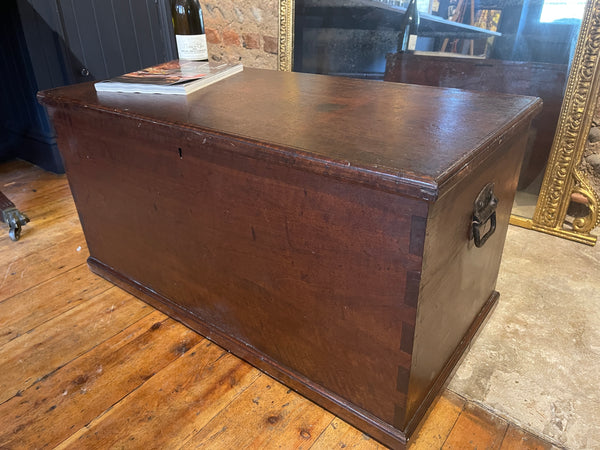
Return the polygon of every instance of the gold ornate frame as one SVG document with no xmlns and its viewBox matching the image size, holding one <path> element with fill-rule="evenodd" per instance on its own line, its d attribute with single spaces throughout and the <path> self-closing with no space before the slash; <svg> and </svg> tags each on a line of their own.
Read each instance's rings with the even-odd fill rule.
<svg viewBox="0 0 600 450">
<path fill-rule="evenodd" d="M 291 71 L 293 62 L 293 54 L 294 36 L 293 32 L 294 24 L 294 0 L 279 0 L 279 37 L 278 60 L 278 69 L 281 71 Z"/>
<path fill-rule="evenodd" d="M 597 102 L 600 89 L 600 73 L 598 69 L 600 53 L 600 0 L 589 0 L 582 24 L 554 139 L 533 218 L 529 219 L 517 216 L 511 216 L 511 224 L 569 239 L 590 245 L 595 245 L 597 238 L 589 232 L 600 224 L 599 209 L 600 200 L 578 168 L 582 158 Z M 278 69 L 284 71 L 292 71 L 294 40 L 294 0 L 279 0 L 279 54 Z M 565 227 L 567 212 L 573 194 L 578 194 L 587 200 L 588 214 L 584 217 L 574 219 L 571 229 Z"/>
<path fill-rule="evenodd" d="M 589 0 L 582 24 L 554 139 L 533 219 L 511 217 L 511 223 L 531 229 L 566 238 L 590 245 L 595 245 L 597 237 L 590 234 L 591 230 L 600 224 L 598 213 L 599 197 L 589 185 L 585 177 L 578 169 L 585 147 L 598 99 L 600 84 L 600 73 L 598 69 L 600 46 L 600 0 Z M 565 218 L 573 194 L 580 194 L 587 200 L 588 216 L 574 219 L 571 229 L 565 228 Z"/>
</svg>

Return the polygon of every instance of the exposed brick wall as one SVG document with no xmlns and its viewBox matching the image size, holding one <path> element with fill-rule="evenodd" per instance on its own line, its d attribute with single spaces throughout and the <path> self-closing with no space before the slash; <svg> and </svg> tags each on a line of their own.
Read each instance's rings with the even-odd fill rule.
<svg viewBox="0 0 600 450">
<path fill-rule="evenodd" d="M 247 67 L 277 69 L 278 0 L 201 0 L 209 50 L 209 56 L 213 61 L 240 62 Z"/>
</svg>

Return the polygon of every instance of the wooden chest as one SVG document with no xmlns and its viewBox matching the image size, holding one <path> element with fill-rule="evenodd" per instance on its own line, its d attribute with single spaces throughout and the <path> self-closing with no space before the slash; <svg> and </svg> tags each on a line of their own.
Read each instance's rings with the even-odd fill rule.
<svg viewBox="0 0 600 450">
<path fill-rule="evenodd" d="M 519 170 L 531 120 L 541 107 L 539 99 L 313 75 L 246 69 L 241 73 L 183 99 L 178 96 L 109 94 L 99 97 L 90 83 L 43 92 L 39 96 L 50 112 L 90 252 L 90 269 L 174 317 L 391 447 L 402 448 L 497 300 L 494 289 Z M 478 201 L 481 247 L 475 246 L 473 228 L 475 199 L 492 182 L 494 189 Z"/>
</svg>

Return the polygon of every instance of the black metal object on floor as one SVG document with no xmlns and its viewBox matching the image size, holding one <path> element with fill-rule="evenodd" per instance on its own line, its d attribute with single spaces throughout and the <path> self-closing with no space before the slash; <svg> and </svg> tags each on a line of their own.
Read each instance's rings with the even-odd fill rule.
<svg viewBox="0 0 600 450">
<path fill-rule="evenodd" d="M 0 220 L 9 226 L 9 235 L 12 241 L 16 241 L 20 239 L 21 231 L 22 227 L 30 221 L 28 217 L 17 209 L 13 202 L 9 199 L 0 191 Z"/>
</svg>

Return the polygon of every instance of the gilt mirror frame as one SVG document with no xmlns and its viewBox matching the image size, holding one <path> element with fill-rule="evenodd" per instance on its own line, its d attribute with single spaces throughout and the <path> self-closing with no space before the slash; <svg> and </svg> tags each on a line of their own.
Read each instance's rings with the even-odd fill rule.
<svg viewBox="0 0 600 450">
<path fill-rule="evenodd" d="M 565 238 L 589 245 L 595 245 L 597 238 L 590 233 L 600 222 L 598 211 L 600 200 L 579 168 L 582 159 L 597 103 L 600 87 L 600 73 L 598 69 L 600 53 L 600 0 L 589 0 L 586 7 L 566 87 L 558 123 L 534 214 L 532 219 L 511 215 L 511 224 Z M 279 31 L 278 70 L 291 72 L 293 65 L 294 29 L 294 0 L 279 0 Z M 567 211 L 573 195 L 578 195 L 586 204 L 588 213 L 583 217 L 574 218 L 570 228 L 565 226 Z"/>
</svg>

